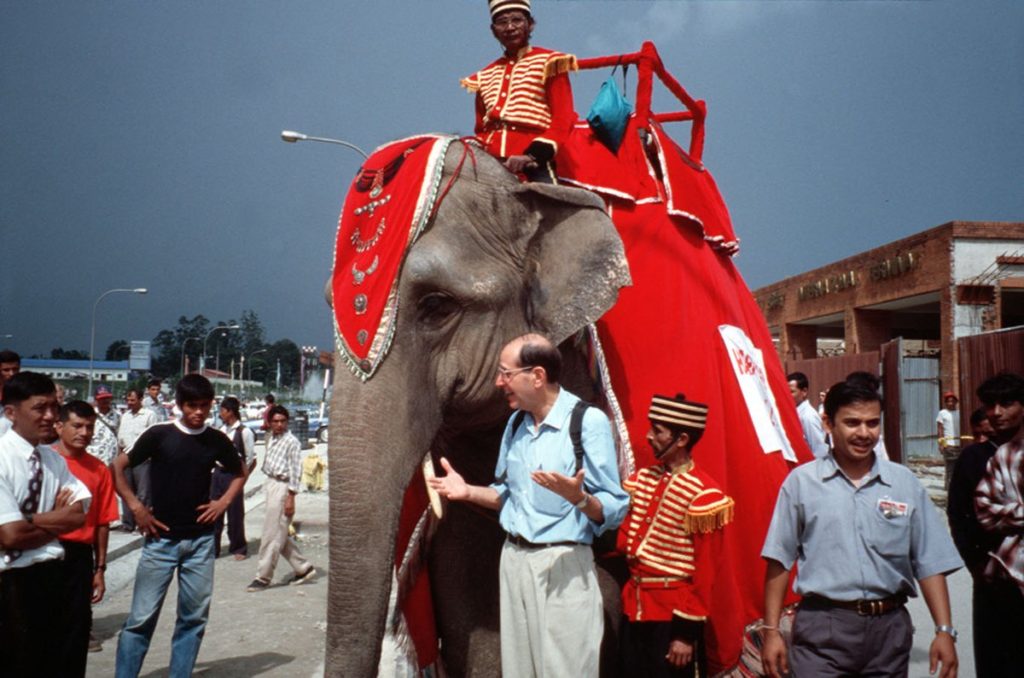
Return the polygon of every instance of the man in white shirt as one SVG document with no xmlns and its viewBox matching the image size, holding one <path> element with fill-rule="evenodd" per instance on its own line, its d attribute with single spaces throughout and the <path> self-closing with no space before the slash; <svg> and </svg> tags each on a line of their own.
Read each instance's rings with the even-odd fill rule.
<svg viewBox="0 0 1024 678">
<path fill-rule="evenodd" d="M 260 548 L 257 574 L 246 590 L 251 593 L 269 589 L 279 556 L 283 556 L 294 571 L 292 584 L 302 584 L 312 579 L 316 573 L 315 567 L 305 558 L 289 535 L 289 529 L 295 513 L 295 496 L 300 492 L 301 464 L 301 446 L 297 438 L 288 430 L 289 411 L 280 404 L 268 408 L 270 428 L 266 441 L 266 452 L 261 470 L 267 477 L 264 485 L 265 499 L 265 516 Z"/>
<path fill-rule="evenodd" d="M 815 458 L 822 458 L 826 456 L 829 448 L 826 439 L 821 416 L 808 400 L 809 380 L 803 372 L 793 372 L 786 377 L 796 406 L 804 437 Z"/>
<path fill-rule="evenodd" d="M 126 397 L 127 411 L 122 415 L 118 435 L 118 442 L 121 454 L 128 454 L 143 432 L 158 421 L 155 414 L 150 410 L 142 406 L 142 396 L 136 388 L 127 392 Z M 151 500 L 148 463 L 144 463 L 137 467 L 126 469 L 125 473 L 127 481 L 135 494 L 144 505 L 149 506 Z M 122 501 L 122 526 L 128 531 L 135 531 L 136 524 L 133 514 Z"/>
<path fill-rule="evenodd" d="M 157 423 L 168 420 L 168 411 L 162 391 L 162 381 L 158 379 L 152 379 L 148 382 L 146 392 L 142 399 L 142 407 L 152 412 Z"/>
<path fill-rule="evenodd" d="M 957 408 L 958 404 L 958 397 L 951 391 L 947 391 L 943 396 L 945 407 L 939 411 L 936 419 L 939 448 L 942 452 L 948 448 L 960 448 L 960 416 Z"/>
<path fill-rule="evenodd" d="M 57 676 L 76 675 L 65 663 L 73 654 L 62 645 L 70 636 L 65 627 L 68 620 L 61 597 L 64 570 L 60 564 L 65 552 L 56 536 L 84 525 L 90 495 L 88 488 L 72 475 L 62 457 L 43 443 L 54 438 L 58 410 L 55 385 L 52 380 L 41 374 L 26 372 L 13 376 L 4 386 L 3 397 L 4 414 L 11 421 L 11 429 L 0 438 L 0 628 L 0 652 L 4 676 Z"/>
</svg>

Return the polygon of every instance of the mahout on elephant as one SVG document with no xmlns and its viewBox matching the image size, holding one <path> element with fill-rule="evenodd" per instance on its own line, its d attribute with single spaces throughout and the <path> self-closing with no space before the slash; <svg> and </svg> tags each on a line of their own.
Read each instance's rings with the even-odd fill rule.
<svg viewBox="0 0 1024 678">
<path fill-rule="evenodd" d="M 472 141 L 436 136 L 407 139 L 380 147 L 361 168 L 343 206 L 329 295 L 335 313 L 338 353 L 353 375 L 339 374 L 334 387 L 330 442 L 332 527 L 326 668 L 329 676 L 389 675 L 440 660 L 449 675 L 496 675 L 498 671 L 497 557 L 504 536 L 492 514 L 450 504 L 439 521 L 429 509 L 422 473 L 437 473 L 436 460 L 445 455 L 473 485 L 492 482 L 499 437 L 510 412 L 493 383 L 498 352 L 508 340 L 536 330 L 558 342 L 565 361 L 565 388 L 606 409 L 617 430 L 622 477 L 654 462 L 644 443 L 649 395 L 685 389 L 688 396 L 710 406 L 700 462 L 735 501 L 735 521 L 725 533 L 705 637 L 711 671 L 725 669 L 738 658 L 744 625 L 759 617 L 764 566 L 758 554 L 778 487 L 793 463 L 809 457 L 764 320 L 731 259 L 737 242 L 723 201 L 701 160 L 705 105 L 691 99 L 663 68 L 652 44 L 631 58 L 641 70 L 636 111 L 617 154 L 593 140 L 585 125 L 578 125 L 557 158 L 562 180 L 579 188 L 523 183 Z M 650 113 L 651 74 L 658 76 L 689 108 L 682 114 Z M 664 131 L 663 122 L 692 120 L 691 147 L 683 151 Z M 614 579 L 605 575 L 607 630 L 619 622 Z M 608 58 L 580 61 L 580 67 L 612 65 Z"/>
</svg>

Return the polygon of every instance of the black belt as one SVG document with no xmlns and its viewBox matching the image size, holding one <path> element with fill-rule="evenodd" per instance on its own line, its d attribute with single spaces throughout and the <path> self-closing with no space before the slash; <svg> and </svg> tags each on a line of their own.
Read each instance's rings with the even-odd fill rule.
<svg viewBox="0 0 1024 678">
<path fill-rule="evenodd" d="M 878 616 L 903 607 L 908 597 L 904 594 L 898 594 L 881 599 L 844 601 L 833 600 L 816 594 L 810 594 L 804 597 L 804 602 L 813 606 L 837 608 L 854 611 L 863 616 Z"/>
<path fill-rule="evenodd" d="M 533 543 L 517 535 L 507 534 L 507 541 L 512 544 L 522 548 L 537 549 L 556 546 L 576 546 L 581 545 L 577 542 L 567 541 L 561 541 L 546 543 Z"/>
</svg>

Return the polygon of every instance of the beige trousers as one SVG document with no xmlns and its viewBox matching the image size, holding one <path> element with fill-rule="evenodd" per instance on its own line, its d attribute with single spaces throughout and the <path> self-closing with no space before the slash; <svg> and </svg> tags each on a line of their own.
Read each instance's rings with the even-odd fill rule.
<svg viewBox="0 0 1024 678">
<path fill-rule="evenodd" d="M 502 674 L 504 678 L 534 678 L 597 677 L 599 669 L 599 654 L 603 631 L 602 599 L 598 584 L 591 547 L 587 545 L 555 546 L 537 549 L 523 548 L 506 542 L 502 550 L 500 566 L 500 629 Z"/>
<path fill-rule="evenodd" d="M 267 478 L 264 488 L 266 498 L 264 523 L 259 553 L 258 569 L 256 577 L 262 581 L 271 582 L 279 556 L 283 556 L 291 566 L 296 574 L 305 574 L 312 565 L 303 556 L 294 542 L 289 536 L 289 529 L 292 519 L 284 515 L 284 506 L 288 493 L 288 482 Z"/>
</svg>

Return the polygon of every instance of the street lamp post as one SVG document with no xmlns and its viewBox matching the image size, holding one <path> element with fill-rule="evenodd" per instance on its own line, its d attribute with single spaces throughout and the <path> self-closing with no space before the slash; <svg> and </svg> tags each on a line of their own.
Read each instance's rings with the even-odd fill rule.
<svg viewBox="0 0 1024 678">
<path fill-rule="evenodd" d="M 310 136 L 299 132 L 288 130 L 281 131 L 282 140 L 289 143 L 295 143 L 299 141 L 312 141 L 340 145 L 351 149 L 362 155 L 364 159 L 368 158 L 368 154 L 359 147 L 354 144 L 343 140 L 323 137 Z"/>
<path fill-rule="evenodd" d="M 243 359 L 249 364 L 248 372 L 248 376 L 247 380 L 251 382 L 251 377 L 252 361 L 253 357 L 259 354 L 268 352 L 268 349 L 259 349 L 249 354 L 248 358 Z"/>
<path fill-rule="evenodd" d="M 91 340 L 90 347 L 90 356 L 88 390 L 87 397 L 91 396 L 93 391 L 94 371 L 95 336 L 96 332 L 96 313 L 98 305 L 102 299 L 111 294 L 118 293 L 122 293 L 147 294 L 147 288 L 114 288 L 106 291 L 99 296 L 94 304 L 92 315 Z"/>
<path fill-rule="evenodd" d="M 212 334 L 218 331 L 225 330 L 237 330 L 241 328 L 237 323 L 233 325 L 223 325 L 215 327 L 208 332 L 203 341 L 203 352 L 200 358 L 200 375 L 205 371 L 205 365 L 207 341 Z"/>
<path fill-rule="evenodd" d="M 185 351 L 188 341 L 201 341 L 196 337 L 186 337 L 182 344 L 180 361 L 181 371 L 182 376 L 186 375 L 185 374 Z"/>
</svg>

